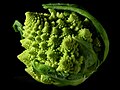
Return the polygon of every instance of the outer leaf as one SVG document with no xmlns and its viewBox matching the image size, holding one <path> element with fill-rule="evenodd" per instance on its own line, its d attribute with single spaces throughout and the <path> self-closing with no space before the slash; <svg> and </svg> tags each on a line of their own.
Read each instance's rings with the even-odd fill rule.
<svg viewBox="0 0 120 90">
<path fill-rule="evenodd" d="M 22 39 L 23 29 L 23 25 L 17 20 L 16 19 L 13 25 L 13 30 L 14 28 L 15 32 L 20 32 L 21 37 Z"/>
<path fill-rule="evenodd" d="M 37 62 L 37 65 L 35 60 L 34 59 L 33 64 L 34 71 L 40 75 L 46 75 L 48 77 L 52 78 L 52 79 L 54 82 L 53 83 L 58 86 L 62 86 L 71 85 L 75 86 L 81 83 L 85 80 L 88 79 L 82 75 L 80 75 L 80 73 L 73 76 L 77 79 L 69 80 L 68 80 L 63 77 L 59 76 L 55 69 L 49 66 L 42 64 L 41 64 Z"/>
</svg>

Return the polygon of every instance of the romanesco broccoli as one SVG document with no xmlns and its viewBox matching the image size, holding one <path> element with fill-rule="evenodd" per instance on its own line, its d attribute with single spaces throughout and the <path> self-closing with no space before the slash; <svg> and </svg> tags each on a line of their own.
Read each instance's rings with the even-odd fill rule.
<svg viewBox="0 0 120 90">
<path fill-rule="evenodd" d="M 97 70 L 97 69 L 103 62 L 106 58 L 109 50 L 109 41 L 106 33 L 104 29 L 100 23 L 91 15 L 86 11 L 79 8 L 78 8 L 72 4 L 43 4 L 44 9 L 48 9 L 49 13 L 30 12 L 26 12 L 25 14 L 26 18 L 23 26 L 17 19 L 13 25 L 13 27 L 16 31 L 20 31 L 22 37 L 20 41 L 21 44 L 25 49 L 22 53 L 17 56 L 18 59 L 26 65 L 25 71 L 29 74 L 36 80 L 43 83 L 48 84 L 53 84 L 58 86 L 62 86 L 71 85 L 75 86 L 85 81 L 91 74 Z"/>
</svg>

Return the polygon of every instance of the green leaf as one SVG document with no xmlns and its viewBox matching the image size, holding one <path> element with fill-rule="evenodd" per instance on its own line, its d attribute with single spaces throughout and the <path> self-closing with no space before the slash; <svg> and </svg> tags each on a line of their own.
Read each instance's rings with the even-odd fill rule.
<svg viewBox="0 0 120 90">
<path fill-rule="evenodd" d="M 77 7 L 79 6 L 75 4 L 63 3 L 51 3 L 47 4 L 42 4 L 42 6 L 46 8 L 45 6 L 53 6 L 51 7 L 58 6 L 69 6 L 73 7 Z"/>
<path fill-rule="evenodd" d="M 53 84 L 57 85 L 58 86 L 62 86 L 71 85 L 75 86 L 83 82 L 83 81 L 87 78 L 82 75 L 78 74 L 74 75 L 74 78 L 76 79 L 73 79 L 69 80 L 64 78 L 64 76 L 58 75 L 58 74 L 55 69 L 47 65 L 40 63 L 38 62 L 40 61 L 34 60 L 32 64 L 35 74 L 36 73 L 40 75 L 45 75 L 51 78 L 54 82 Z"/>
<path fill-rule="evenodd" d="M 15 32 L 20 32 L 21 38 L 22 40 L 23 36 L 22 38 L 23 30 L 23 25 L 17 20 L 16 19 L 13 25 L 13 30 L 14 28 Z"/>
<path fill-rule="evenodd" d="M 88 79 L 88 75 L 89 76 L 94 72 L 96 71 L 97 67 L 98 65 L 99 67 L 99 60 L 96 54 L 93 49 L 92 44 L 93 43 L 89 43 L 79 38 L 75 37 L 74 36 L 74 40 L 75 40 L 80 43 L 81 48 L 82 52 L 83 55 L 85 59 L 84 62 L 85 64 L 83 72 L 87 77 Z M 91 70 L 88 69 L 91 68 Z"/>
<path fill-rule="evenodd" d="M 47 65 L 43 64 L 36 60 L 34 60 L 32 64 L 33 67 L 35 71 L 37 71 L 39 74 L 44 75 L 51 75 L 55 74 L 55 69 Z"/>
</svg>

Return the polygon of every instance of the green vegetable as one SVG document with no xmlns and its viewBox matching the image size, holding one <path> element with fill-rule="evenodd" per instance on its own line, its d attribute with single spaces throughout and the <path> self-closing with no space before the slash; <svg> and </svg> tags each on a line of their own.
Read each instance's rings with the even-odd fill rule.
<svg viewBox="0 0 120 90">
<path fill-rule="evenodd" d="M 33 77 L 36 81 L 41 82 L 45 84 L 53 84 L 59 86 L 64 86 L 71 85 L 75 86 L 80 84 L 82 83 L 97 70 L 100 65 L 105 61 L 109 51 L 109 42 L 107 34 L 105 30 L 101 24 L 89 13 L 85 10 L 78 8 L 76 5 L 72 4 L 65 4 L 60 3 L 56 4 L 42 4 L 43 8 L 48 9 L 49 13 L 27 12 L 25 13 L 26 17 L 25 21 L 23 26 L 17 19 L 13 25 L 14 30 L 20 32 L 22 38 L 21 38 L 20 42 L 25 49 L 22 53 L 17 56 L 19 60 L 25 64 L 26 66 L 25 71 Z"/>
</svg>

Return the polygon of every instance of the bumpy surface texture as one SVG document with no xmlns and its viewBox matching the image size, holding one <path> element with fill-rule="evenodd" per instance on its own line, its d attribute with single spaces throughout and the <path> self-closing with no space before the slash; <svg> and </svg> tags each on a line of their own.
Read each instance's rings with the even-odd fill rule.
<svg viewBox="0 0 120 90">
<path fill-rule="evenodd" d="M 102 39 L 98 33 L 96 31 L 94 26 L 91 21 L 87 18 L 77 13 L 70 11 L 60 11 L 62 10 L 57 11 L 53 9 L 48 9 L 50 13 L 25 12 L 26 18 L 24 23 L 24 27 L 20 26 L 20 23 L 16 24 L 21 27 L 22 27 L 23 30 L 21 30 L 22 39 L 20 41 L 22 45 L 25 49 L 22 53 L 17 56 L 19 60 L 25 64 L 26 66 L 25 71 L 29 74 L 36 80 L 43 83 L 48 84 L 52 84 L 60 86 L 73 85 L 77 85 L 85 81 L 97 68 L 102 61 L 100 57 L 105 57 L 100 52 L 104 53 L 101 48 L 106 47 L 103 45 L 103 41 L 99 41 Z"/>
</svg>

